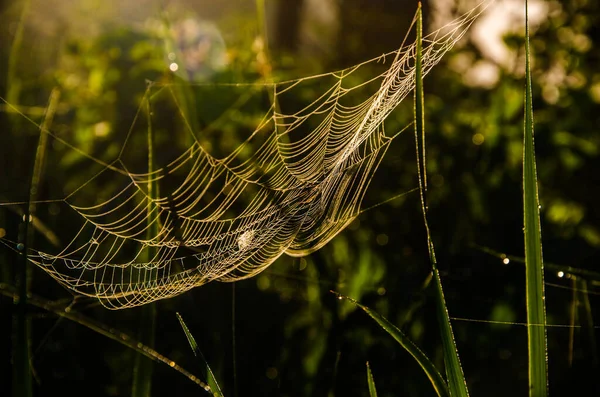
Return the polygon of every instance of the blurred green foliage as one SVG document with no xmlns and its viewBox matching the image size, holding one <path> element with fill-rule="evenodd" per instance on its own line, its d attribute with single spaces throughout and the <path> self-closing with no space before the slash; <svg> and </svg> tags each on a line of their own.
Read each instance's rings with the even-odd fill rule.
<svg viewBox="0 0 600 397">
<path fill-rule="evenodd" d="M 57 18 L 28 9 L 20 48 L 11 50 L 22 1 L 3 6 L 0 15 L 0 97 L 12 90 L 13 105 L 39 123 L 53 87 L 62 95 L 51 130 L 62 140 L 107 163 L 117 156 L 130 129 L 144 131 L 149 121 L 135 115 L 150 81 L 177 83 L 172 94 L 161 90 L 152 99 L 152 122 L 164 162 L 183 151 L 190 142 L 184 120 L 191 122 L 203 145 L 218 155 L 226 154 L 254 127 L 270 104 L 272 94 L 262 86 L 218 87 L 212 83 L 280 81 L 348 66 L 397 48 L 417 6 L 411 2 L 345 0 L 331 21 L 324 23 L 282 0 L 267 2 L 267 39 L 258 25 L 255 7 L 233 2 L 193 28 L 215 49 L 197 71 L 181 63 L 173 74 L 169 54 L 183 58 L 174 26 L 205 18 L 191 7 L 145 10 L 143 21 L 101 19 L 83 32 L 52 27 L 55 20 L 77 23 L 78 10 L 57 2 Z M 443 358 L 430 288 L 426 239 L 417 193 L 412 193 L 363 213 L 347 229 L 319 251 L 303 259 L 282 258 L 259 276 L 236 284 L 235 319 L 232 315 L 231 284 L 210 284 L 173 299 L 157 303 L 156 349 L 187 369 L 200 373 L 174 314 L 181 312 L 227 397 L 233 394 L 235 372 L 239 395 L 369 395 L 364 363 L 368 360 L 377 379 L 378 395 L 433 396 L 430 384 L 416 363 L 365 315 L 328 292 L 333 289 L 358 300 L 395 323 L 442 369 Z M 503 38 L 513 63 L 497 64 L 487 58 L 472 39 L 459 46 L 425 79 L 430 223 L 450 315 L 460 318 L 521 323 L 525 321 L 524 267 L 514 261 L 507 263 L 476 248 L 482 246 L 518 256 L 523 255 L 521 181 L 524 77 L 522 64 L 523 38 L 519 30 Z M 598 150 L 600 143 L 600 71 L 600 5 L 592 0 L 546 2 L 547 16 L 535 27 L 532 38 L 535 123 L 545 258 L 551 262 L 596 271 L 600 242 Z M 134 353 L 78 325 L 32 309 L 35 395 L 63 395 L 118 396 L 130 394 Z M 472 395 L 500 396 L 527 391 L 527 338 L 524 326 L 454 321 L 454 330 L 463 366 Z M 550 394 L 567 395 L 576 386 L 592 395 L 599 392 L 597 351 L 589 337 L 569 328 L 548 328 Z M 4 104 L 0 116 L 0 202 L 24 200 L 39 131 Z M 56 143 L 49 154 L 39 198 L 62 198 L 89 180 L 81 200 L 113 195 L 119 183 L 101 176 L 91 180 L 102 168 L 64 144 Z M 395 141 L 385 157 L 365 199 L 365 208 L 417 186 L 414 137 L 406 132 Z M 73 302 L 73 309 L 135 336 L 138 309 L 108 312 L 89 299 L 75 298 L 35 268 L 32 291 L 58 303 Z M 578 296 L 577 302 L 588 302 L 586 315 L 572 316 L 575 307 L 571 281 L 547 271 L 547 310 L 550 323 L 590 326 L 597 311 L 596 294 Z M 203 392 L 166 366 L 155 365 L 153 395 L 189 395 Z M 77 217 L 57 205 L 46 205 L 39 216 L 63 244 L 70 239 Z M 0 228 L 14 241 L 23 208 L 3 205 L 0 209 Z M 148 161 L 142 134 L 133 134 L 127 157 L 132 170 L 143 170 Z M 468 80 L 478 62 L 491 63 L 499 77 L 493 84 L 477 85 Z M 12 283 L 16 254 L 4 247 L 0 252 L 0 282 Z M 411 121 L 412 103 L 407 102 L 387 121 L 386 130 L 395 132 Z M 2 373 L 10 373 L 10 336 L 6 336 L 0 350 Z M 0 298 L 0 323 L 10 325 L 11 300 Z M 332 27 L 322 42 L 311 35 L 311 24 Z M 35 239 L 36 248 L 55 248 L 39 227 Z M 17 54 L 17 68 L 8 76 L 8 54 Z M 320 87 L 309 87 L 298 103 L 310 100 Z M 232 364 L 233 336 L 236 341 L 236 368 Z M 430 2 L 424 2 L 425 15 L 433 15 Z M 579 284 L 596 293 L 596 283 Z"/>
</svg>

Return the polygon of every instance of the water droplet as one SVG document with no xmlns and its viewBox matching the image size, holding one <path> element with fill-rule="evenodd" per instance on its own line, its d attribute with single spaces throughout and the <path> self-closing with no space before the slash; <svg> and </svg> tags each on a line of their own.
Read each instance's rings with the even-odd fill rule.
<svg viewBox="0 0 600 397">
<path fill-rule="evenodd" d="M 172 72 L 176 72 L 179 68 L 178 64 L 174 62 L 169 65 L 169 68 Z"/>
<path fill-rule="evenodd" d="M 341 300 L 344 298 L 341 296 L 336 297 L 339 299 L 337 300 Z"/>
<path fill-rule="evenodd" d="M 168 364 L 172 367 L 175 367 L 176 363 L 173 361 L 172 361 Z"/>
<path fill-rule="evenodd" d="M 18 243 L 16 248 L 18 249 L 16 250 L 23 251 L 25 247 L 23 243 Z"/>
<path fill-rule="evenodd" d="M 176 54 L 172 52 L 171 51 L 168 55 L 168 59 L 172 61 L 174 61 L 176 57 Z"/>
<path fill-rule="evenodd" d="M 563 271 L 559 271 L 557 274 L 557 275 L 559 278 L 563 278 L 565 274 L 564 273 Z"/>
<path fill-rule="evenodd" d="M 510 263 L 510 259 L 508 258 L 504 258 L 502 262 L 503 262 L 504 265 L 508 265 Z"/>
</svg>

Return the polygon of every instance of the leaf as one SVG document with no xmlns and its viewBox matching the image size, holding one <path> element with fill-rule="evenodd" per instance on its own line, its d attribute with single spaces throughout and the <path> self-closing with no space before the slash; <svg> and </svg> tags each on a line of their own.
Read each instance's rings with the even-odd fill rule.
<svg viewBox="0 0 600 397">
<path fill-rule="evenodd" d="M 372 318 L 405 349 L 408 353 L 412 355 L 421 367 L 431 382 L 438 396 L 443 397 L 450 396 L 446 383 L 440 373 L 428 357 L 399 329 L 385 318 L 376 312 L 367 307 L 362 305 L 355 300 L 346 296 L 341 295 L 336 292 L 330 291 L 337 295 L 338 299 L 345 299 L 354 304 L 365 312 Z"/>
<path fill-rule="evenodd" d="M 223 397 L 223 394 L 210 367 L 204 357 L 199 348 L 199 347 L 180 314 L 176 312 L 176 315 L 187 338 L 194 355 L 200 357 L 205 367 L 207 382 L 214 397 Z"/>
<path fill-rule="evenodd" d="M 369 362 L 366 363 L 367 371 L 367 379 L 370 397 L 377 397 L 377 393 L 372 373 L 369 364 Z"/>
<path fill-rule="evenodd" d="M 538 191 L 535 159 L 533 115 L 532 101 L 528 11 L 527 0 L 525 4 L 526 19 L 525 32 L 526 72 L 525 115 L 523 162 L 523 188 L 524 222 L 526 289 L 528 341 L 529 365 L 529 396 L 547 396 L 548 388 L 547 365 L 546 324 L 544 290 L 541 232 Z"/>
</svg>

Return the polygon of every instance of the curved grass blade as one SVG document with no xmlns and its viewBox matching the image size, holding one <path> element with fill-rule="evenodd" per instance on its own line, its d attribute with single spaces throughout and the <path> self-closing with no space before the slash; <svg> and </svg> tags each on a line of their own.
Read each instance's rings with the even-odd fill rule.
<svg viewBox="0 0 600 397">
<path fill-rule="evenodd" d="M 443 291 L 436 260 L 434 247 L 428 224 L 426 194 L 427 188 L 426 153 L 424 121 L 423 59 L 422 52 L 422 8 L 419 2 L 417 13 L 416 65 L 415 100 L 415 136 L 417 155 L 417 163 L 422 210 L 427 237 L 428 248 L 435 286 L 436 308 L 442 339 L 445 365 L 449 390 L 452 396 L 468 397 L 469 395 L 464 374 L 461 366 Z M 419 146 L 419 136 L 422 140 Z"/>
<path fill-rule="evenodd" d="M 412 355 L 421 367 L 431 382 L 438 396 L 443 397 L 449 397 L 450 395 L 445 381 L 440 373 L 428 357 L 399 329 L 385 318 L 376 312 L 365 306 L 353 299 L 342 295 L 334 291 L 330 291 L 340 299 L 345 299 L 354 304 L 361 309 L 377 322 L 380 326 L 398 342 L 408 353 Z"/>
<path fill-rule="evenodd" d="M 214 397 L 223 397 L 223 394 L 211 369 L 200 350 L 199 347 L 180 314 L 176 312 L 176 315 L 185 334 L 187 338 L 191 348 L 195 356 L 199 356 L 203 362 L 205 366 L 206 378 L 211 391 Z"/>
<path fill-rule="evenodd" d="M 119 343 L 157 362 L 160 362 L 172 368 L 199 386 L 205 391 L 210 392 L 210 387 L 190 372 L 178 365 L 177 363 L 162 355 L 153 349 L 136 340 L 128 335 L 98 322 L 84 315 L 71 310 L 70 306 L 65 307 L 54 302 L 50 301 L 29 293 L 27 304 L 40 308 L 81 325 L 95 332 Z M 13 299 L 19 296 L 16 288 L 4 283 L 0 283 L 0 294 Z"/>
<path fill-rule="evenodd" d="M 532 99 L 528 12 L 528 5 L 526 0 L 525 5 L 525 14 L 526 18 L 525 27 L 526 75 L 523 168 L 523 190 L 526 290 L 529 367 L 529 395 L 537 397 L 547 395 L 548 388 L 547 367 L 546 320 L 544 297 L 544 287 L 541 232 L 538 191 L 535 159 Z"/>
<path fill-rule="evenodd" d="M 366 363 L 367 371 L 367 378 L 369 393 L 370 397 L 377 397 L 377 393 L 375 385 L 374 380 L 369 364 L 369 362 Z"/>
</svg>

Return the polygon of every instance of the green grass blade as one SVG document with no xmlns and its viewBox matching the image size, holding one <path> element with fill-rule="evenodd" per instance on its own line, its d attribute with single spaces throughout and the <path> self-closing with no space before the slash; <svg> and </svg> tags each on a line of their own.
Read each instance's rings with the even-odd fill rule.
<svg viewBox="0 0 600 397">
<path fill-rule="evenodd" d="M 426 231 L 428 247 L 435 287 L 436 310 L 442 338 L 445 365 L 449 390 L 452 396 L 462 396 L 466 397 L 469 395 L 465 378 L 460 361 L 445 300 L 436 260 L 434 247 L 429 228 L 427 216 L 427 203 L 426 199 L 427 187 L 426 154 L 424 119 L 423 59 L 422 36 L 423 27 L 421 3 L 419 3 L 417 14 L 416 64 L 415 79 L 415 136 L 417 155 L 417 162 L 422 209 Z"/>
<path fill-rule="evenodd" d="M 525 121 L 524 136 L 523 171 L 524 234 L 525 244 L 526 290 L 529 366 L 529 396 L 547 396 L 548 381 L 547 371 L 546 318 L 545 311 L 541 232 L 534 144 L 534 133 L 532 99 L 528 13 L 526 0 L 525 4 L 526 24 L 525 41 L 526 65 Z"/>
<path fill-rule="evenodd" d="M 153 366 L 153 362 L 141 354 L 137 354 L 135 358 L 133 373 L 132 392 L 132 397 L 147 397 L 151 396 L 152 380 Z M 138 340 L 142 341 L 150 347 L 154 348 L 155 338 L 156 308 L 155 304 L 149 304 L 144 306 L 140 310 L 140 317 L 138 327 Z"/>
<path fill-rule="evenodd" d="M 177 317 L 189 343 L 194 355 L 200 357 L 205 367 L 206 377 L 209 386 L 211 391 L 215 397 L 223 397 L 223 394 L 213 373 L 211 369 L 200 350 L 199 347 L 180 314 L 176 313 Z"/>
<path fill-rule="evenodd" d="M 162 355 L 153 349 L 136 340 L 129 335 L 107 326 L 81 314 L 72 310 L 70 306 L 66 307 L 54 301 L 47 300 L 29 293 L 27 304 L 34 306 L 81 325 L 93 331 L 125 346 L 153 360 L 164 364 L 175 370 L 199 386 L 205 391 L 210 392 L 209 386 L 203 382 L 197 377 L 170 359 Z M 18 292 L 16 288 L 10 285 L 4 283 L 0 283 L 0 294 L 15 300 L 18 296 Z"/>
<path fill-rule="evenodd" d="M 588 284 L 586 280 L 582 278 L 575 278 L 575 290 L 577 295 L 578 307 L 580 311 L 579 317 L 582 326 L 583 336 L 587 341 L 587 346 L 589 346 L 589 352 L 592 364 L 597 371 L 600 367 L 597 352 L 597 346 L 595 334 L 595 328 L 593 318 L 593 313 L 591 307 L 589 296 Z"/>
<path fill-rule="evenodd" d="M 367 378 L 369 393 L 370 397 L 377 397 L 377 393 L 373 376 L 368 362 L 366 363 L 367 371 Z"/>
<path fill-rule="evenodd" d="M 17 274 L 16 284 L 20 295 L 16 301 L 17 308 L 14 323 L 15 340 L 13 355 L 13 376 L 14 382 L 13 395 L 21 397 L 32 396 L 32 376 L 30 366 L 31 355 L 30 350 L 31 320 L 27 314 L 27 303 L 32 276 L 29 267 L 27 252 L 33 241 L 33 228 L 31 224 L 36 210 L 37 194 L 43 173 L 48 139 L 47 132 L 53 120 L 61 93 L 55 88 L 51 93 L 43 122 L 40 126 L 40 134 L 36 151 L 30 182 L 27 206 L 24 212 L 20 241 L 21 254 Z"/>
<path fill-rule="evenodd" d="M 436 306 L 437 317 L 440 324 L 441 329 L 445 367 L 451 396 L 469 396 L 465 378 L 460 361 L 451 325 L 449 314 L 446 305 L 438 269 L 434 268 L 433 273 L 435 286 Z"/>
<path fill-rule="evenodd" d="M 398 342 L 408 353 L 412 355 L 421 367 L 431 382 L 438 396 L 442 397 L 446 397 L 450 396 L 446 383 L 440 373 L 428 357 L 399 329 L 385 318 L 376 312 L 367 307 L 362 305 L 355 300 L 332 291 L 340 299 L 345 299 L 354 304 L 361 309 L 377 322 L 380 326 Z"/>
<path fill-rule="evenodd" d="M 135 358 L 133 372 L 132 393 L 132 397 L 151 397 L 153 362 L 139 353 Z M 156 321 L 156 305 L 153 303 L 143 306 L 140 310 L 138 340 L 153 348 L 155 343 Z M 154 169 L 154 134 L 152 128 L 150 102 L 146 98 L 145 105 L 145 111 L 148 123 L 147 135 L 148 157 L 148 174 L 152 173 Z M 155 213 L 158 209 L 153 206 L 149 205 L 147 211 L 148 228 L 147 237 L 149 240 L 158 234 L 159 230 L 158 222 L 152 220 L 156 218 Z M 156 181 L 150 181 L 148 184 L 148 196 L 152 199 L 158 197 L 158 186 Z M 149 246 L 146 252 L 146 261 L 152 261 L 155 254 L 155 250 Z"/>
<path fill-rule="evenodd" d="M 31 4 L 31 0 L 24 0 L 22 3 L 22 9 L 14 34 L 13 42 L 11 46 L 8 60 L 7 87 L 6 97 L 8 102 L 15 104 L 19 104 L 19 97 L 22 87 L 22 82 L 20 76 L 17 75 L 19 60 L 19 55 L 22 45 L 25 26 L 25 19 L 29 12 Z"/>
</svg>

